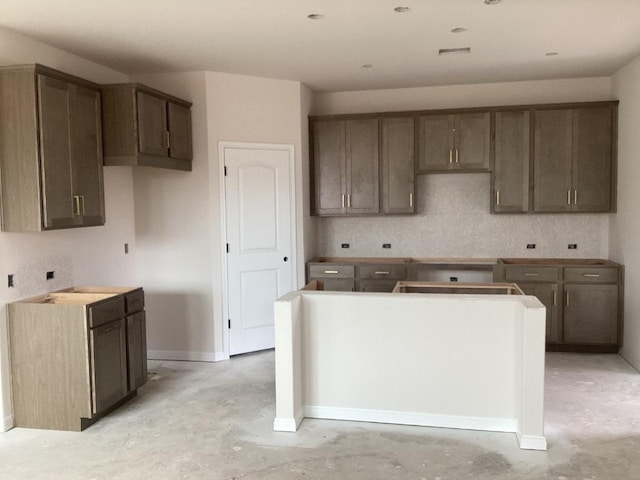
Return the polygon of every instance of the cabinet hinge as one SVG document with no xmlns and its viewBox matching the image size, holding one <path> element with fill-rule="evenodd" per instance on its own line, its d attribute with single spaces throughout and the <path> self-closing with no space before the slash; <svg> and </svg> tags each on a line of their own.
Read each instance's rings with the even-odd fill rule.
<svg viewBox="0 0 640 480">
<path fill-rule="evenodd" d="M 232 320 L 228 319 L 228 327 L 230 330 L 231 326 L 231 321 Z"/>
</svg>

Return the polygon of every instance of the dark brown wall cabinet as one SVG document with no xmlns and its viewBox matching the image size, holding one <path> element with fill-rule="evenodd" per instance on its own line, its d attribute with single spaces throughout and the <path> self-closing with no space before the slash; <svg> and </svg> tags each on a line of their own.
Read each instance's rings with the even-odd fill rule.
<svg viewBox="0 0 640 480">
<path fill-rule="evenodd" d="M 615 209 L 616 135 L 617 107 L 609 105 L 576 108 L 541 110 L 534 110 L 535 126 L 534 165 L 533 185 L 534 187 L 533 212 L 608 212 Z"/>
<path fill-rule="evenodd" d="M 0 68 L 0 170 L 2 174 L 2 230 L 13 232 L 24 232 L 99 225 L 104 225 L 104 201 L 102 167 L 101 106 L 99 85 L 38 65 Z"/>
<path fill-rule="evenodd" d="M 414 162 L 414 129 L 413 118 L 367 118 L 352 119 L 312 119 L 310 127 L 312 150 L 314 204 L 313 212 L 318 215 L 366 215 L 414 213 L 414 200 L 415 169 Z"/>
<path fill-rule="evenodd" d="M 489 171 L 491 134 L 490 127 L 490 112 L 471 112 L 469 113 L 426 115 L 418 117 L 418 173 L 427 173 L 443 171 Z"/>
<path fill-rule="evenodd" d="M 191 103 L 139 84 L 103 85 L 104 165 L 135 165 L 156 167 L 180 170 L 191 170 L 192 150 L 191 118 L 190 113 Z"/>
</svg>

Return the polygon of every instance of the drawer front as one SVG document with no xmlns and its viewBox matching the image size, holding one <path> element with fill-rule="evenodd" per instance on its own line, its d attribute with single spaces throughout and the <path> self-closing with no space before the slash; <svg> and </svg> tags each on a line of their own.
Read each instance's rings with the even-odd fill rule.
<svg viewBox="0 0 640 480">
<path fill-rule="evenodd" d="M 358 277 L 361 279 L 396 279 L 403 280 L 407 278 L 407 272 L 406 265 L 402 264 L 368 264 L 358 266 Z"/>
<path fill-rule="evenodd" d="M 357 291 L 366 292 L 392 292 L 392 291 L 396 285 L 397 281 L 396 279 L 388 279 L 380 280 L 368 279 L 363 280 L 358 280 L 358 286 Z"/>
<path fill-rule="evenodd" d="M 618 269 L 614 267 L 599 268 L 589 267 L 564 267 L 564 278 L 565 282 L 578 283 L 617 283 L 618 279 Z"/>
<path fill-rule="evenodd" d="M 123 295 L 119 295 L 111 299 L 95 304 L 89 305 L 88 310 L 89 327 L 94 328 L 114 320 L 120 319 L 125 316 L 125 303 Z"/>
<path fill-rule="evenodd" d="M 141 290 L 126 294 L 125 299 L 126 312 L 129 314 L 140 311 L 144 309 L 144 292 Z"/>
<path fill-rule="evenodd" d="M 326 264 L 313 264 L 309 265 L 309 280 L 321 278 L 355 278 L 355 269 L 353 265 L 330 264 Z"/>
<path fill-rule="evenodd" d="M 537 266 L 508 266 L 505 270 L 505 281 L 510 282 L 556 282 L 560 280 L 560 269 L 557 267 L 547 266 L 543 267 Z"/>
<path fill-rule="evenodd" d="M 329 279 L 325 280 L 322 280 L 323 284 L 323 291 L 340 291 L 353 292 L 355 289 L 355 281 L 352 279 Z"/>
</svg>

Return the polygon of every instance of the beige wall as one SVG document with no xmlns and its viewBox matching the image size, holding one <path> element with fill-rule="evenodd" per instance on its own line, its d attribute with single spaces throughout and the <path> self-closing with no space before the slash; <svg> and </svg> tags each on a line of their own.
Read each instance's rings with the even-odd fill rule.
<svg viewBox="0 0 640 480">
<path fill-rule="evenodd" d="M 608 257 L 608 214 L 574 215 L 494 215 L 489 213 L 490 177 L 488 173 L 475 174 L 421 175 L 417 176 L 416 197 L 417 215 L 411 216 L 342 218 L 321 218 L 318 226 L 319 254 L 329 256 L 343 255 L 358 256 L 414 256 L 487 257 L 513 256 L 564 257 Z M 609 78 L 582 79 L 502 83 L 317 94 L 314 98 L 313 114 L 357 113 L 544 103 L 609 100 L 614 98 Z M 578 243 L 578 250 L 567 250 L 568 243 Z M 536 250 L 526 250 L 527 243 L 536 243 Z M 392 249 L 382 249 L 382 243 L 391 243 Z M 350 243 L 349 250 L 341 249 L 342 243 Z"/>
<path fill-rule="evenodd" d="M 0 431 L 12 426 L 6 331 L 5 304 L 14 300 L 73 285 L 134 285 L 138 283 L 135 268 L 136 251 L 134 226 L 133 185 L 131 169 L 126 167 L 109 167 L 104 170 L 106 226 L 26 234 L 0 232 L 0 357 Z M 0 29 L 0 65 L 39 63 L 100 83 L 111 83 L 128 81 L 125 75 L 4 29 Z M 7 274 L 14 274 L 15 288 L 7 288 Z M 45 271 L 55 271 L 55 280 L 45 281 Z M 124 243 L 129 243 L 131 253 L 124 255 Z"/>
<path fill-rule="evenodd" d="M 636 369 L 640 369 L 640 297 L 638 293 L 640 285 L 640 221 L 637 214 L 640 195 L 638 188 L 640 177 L 640 137 L 637 132 L 640 121 L 640 56 L 618 72 L 613 78 L 615 95 L 620 99 L 619 113 L 618 160 L 618 213 L 612 216 L 610 234 L 611 258 L 625 265 L 625 317 L 623 355 Z"/>
</svg>

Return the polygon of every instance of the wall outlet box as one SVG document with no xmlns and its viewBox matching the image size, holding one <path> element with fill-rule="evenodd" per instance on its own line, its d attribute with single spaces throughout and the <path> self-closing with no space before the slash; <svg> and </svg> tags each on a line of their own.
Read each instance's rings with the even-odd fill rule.
<svg viewBox="0 0 640 480">
<path fill-rule="evenodd" d="M 8 287 L 10 288 L 14 287 L 14 276 L 13 274 L 9 274 L 8 277 Z"/>
<path fill-rule="evenodd" d="M 536 248 L 536 244 L 534 243 L 530 243 L 532 244 L 527 244 L 526 247 L 528 249 L 534 249 Z"/>
<path fill-rule="evenodd" d="M 568 244 L 568 249 L 577 249 L 577 244 Z"/>
<path fill-rule="evenodd" d="M 341 246 L 341 248 L 345 249 L 346 247 L 346 249 L 350 248 L 350 244 L 348 243 L 342 243 Z"/>
<path fill-rule="evenodd" d="M 54 271 L 47 271 L 46 274 L 46 279 L 49 280 L 54 279 L 55 276 Z"/>
<path fill-rule="evenodd" d="M 382 246 L 382 248 L 386 249 L 390 249 L 391 248 L 391 244 L 389 243 L 384 243 Z"/>
</svg>

